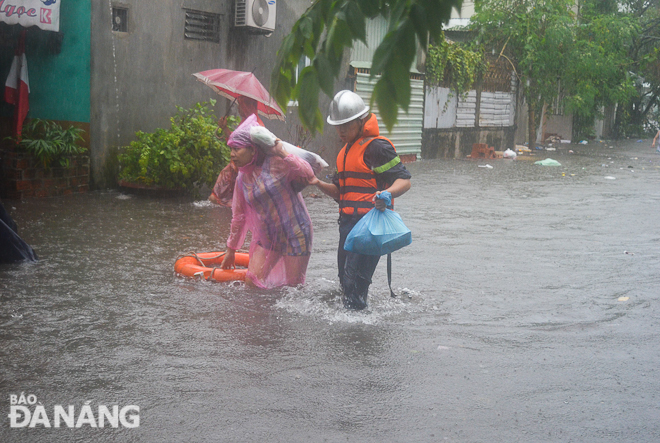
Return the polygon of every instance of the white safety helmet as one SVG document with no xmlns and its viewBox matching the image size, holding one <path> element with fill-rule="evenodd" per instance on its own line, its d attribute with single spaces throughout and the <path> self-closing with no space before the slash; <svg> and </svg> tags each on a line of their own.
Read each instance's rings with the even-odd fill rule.
<svg viewBox="0 0 660 443">
<path fill-rule="evenodd" d="M 330 104 L 329 116 L 327 118 L 327 122 L 331 125 L 340 125 L 362 117 L 368 114 L 369 110 L 360 96 L 353 92 L 348 90 L 342 90 L 337 93 Z"/>
</svg>

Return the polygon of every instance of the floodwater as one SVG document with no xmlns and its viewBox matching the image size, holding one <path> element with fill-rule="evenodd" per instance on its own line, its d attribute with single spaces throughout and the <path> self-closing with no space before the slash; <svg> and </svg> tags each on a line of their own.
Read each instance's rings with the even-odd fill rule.
<svg viewBox="0 0 660 443">
<path fill-rule="evenodd" d="M 410 165 L 414 187 L 395 204 L 413 235 L 413 244 L 393 254 L 393 287 L 399 298 L 389 298 L 384 259 L 375 274 L 367 312 L 348 312 L 342 308 L 336 275 L 337 208 L 330 198 L 305 198 L 315 229 L 314 248 L 304 288 L 264 292 L 248 290 L 243 286 L 182 279 L 173 275 L 173 264 L 179 254 L 223 250 L 231 211 L 188 199 L 148 198 L 112 191 L 40 200 L 4 202 L 23 236 L 42 258 L 38 263 L 0 266 L 0 442 L 657 442 L 660 438 L 660 358 L 658 348 L 660 281 L 660 157 L 649 148 L 650 142 L 629 142 L 563 146 L 561 151 L 536 153 L 532 160 L 429 160 Z M 119 424 L 98 429 L 100 406 L 139 406 L 139 427 L 135 426 L 136 409 L 129 409 Z M 33 413 L 34 427 L 9 427 L 12 399 Z M 55 427 L 55 404 L 73 408 L 76 425 Z M 550 157 L 562 162 L 562 167 L 535 166 L 532 161 Z"/>
</svg>

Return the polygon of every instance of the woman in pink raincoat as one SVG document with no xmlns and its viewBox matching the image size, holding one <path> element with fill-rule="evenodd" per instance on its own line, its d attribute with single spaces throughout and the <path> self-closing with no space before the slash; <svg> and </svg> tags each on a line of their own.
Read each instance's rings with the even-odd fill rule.
<svg viewBox="0 0 660 443">
<path fill-rule="evenodd" d="M 216 204 L 227 207 L 231 207 L 235 182 L 238 172 L 238 168 L 231 160 L 228 165 L 221 171 L 218 177 L 208 200 Z M 258 102 L 250 98 L 241 96 L 237 98 L 238 108 L 238 112 L 242 122 L 252 115 L 256 115 L 256 120 L 259 125 L 264 126 L 264 123 L 258 115 Z M 229 139 L 225 136 L 232 134 L 227 125 L 227 117 L 225 116 L 218 121 L 218 125 L 222 130 L 223 135 L 227 141 Z"/>
<path fill-rule="evenodd" d="M 221 265 L 223 269 L 233 268 L 235 259 L 235 251 L 242 246 L 248 230 L 252 233 L 250 248 L 250 259 L 245 284 L 262 288 L 269 288 L 281 286 L 295 286 L 304 283 L 312 245 L 312 224 L 304 202 L 296 184 L 306 183 L 315 176 L 310 164 L 294 155 L 287 153 L 279 139 L 270 150 L 261 150 L 250 138 L 250 129 L 258 124 L 252 115 L 242 123 L 230 136 L 228 144 L 231 149 L 231 159 L 239 168 L 232 203 L 232 220 L 226 255 Z"/>
</svg>

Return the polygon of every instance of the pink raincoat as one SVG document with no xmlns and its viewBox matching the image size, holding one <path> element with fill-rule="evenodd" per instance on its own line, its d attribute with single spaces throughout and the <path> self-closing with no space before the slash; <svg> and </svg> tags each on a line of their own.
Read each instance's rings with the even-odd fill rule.
<svg viewBox="0 0 660 443">
<path fill-rule="evenodd" d="M 294 189 L 293 182 L 306 182 L 314 176 L 314 172 L 308 163 L 296 156 L 290 154 L 286 157 L 266 156 L 262 164 L 258 164 L 259 159 L 264 157 L 255 154 L 253 161 L 239 170 L 232 202 L 232 218 L 230 235 L 227 241 L 227 247 L 235 250 L 242 247 L 248 230 L 253 234 L 250 246 L 250 262 L 247 275 L 257 287 L 270 288 L 282 286 L 295 286 L 304 283 L 312 245 L 312 224 L 301 194 Z M 249 138 L 250 118 L 231 135 L 228 145 L 233 146 L 244 146 L 251 142 Z M 246 139 L 244 131 L 249 131 Z"/>
</svg>

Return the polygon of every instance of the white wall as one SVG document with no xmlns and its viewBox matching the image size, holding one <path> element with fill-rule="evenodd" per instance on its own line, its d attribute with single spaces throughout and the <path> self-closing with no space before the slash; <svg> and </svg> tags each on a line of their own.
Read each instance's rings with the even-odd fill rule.
<svg viewBox="0 0 660 443">
<path fill-rule="evenodd" d="M 475 90 L 469 91 L 466 95 L 458 97 L 447 88 L 437 87 L 427 87 L 424 117 L 424 128 L 475 127 L 477 94 Z M 515 94 L 507 92 L 489 92 L 483 91 L 481 94 L 479 127 L 498 127 L 513 126 L 515 115 Z"/>
</svg>

